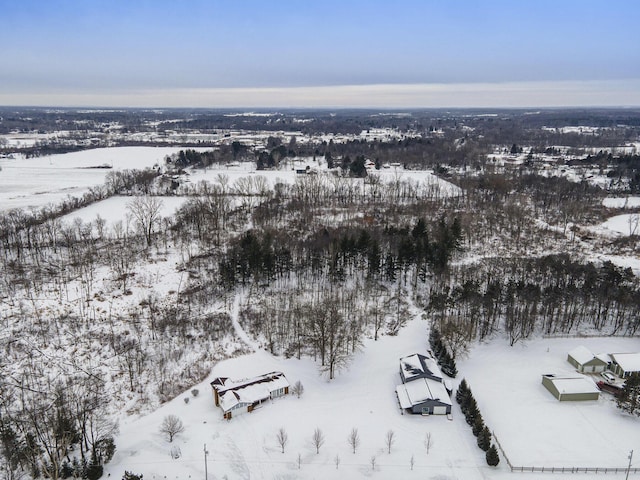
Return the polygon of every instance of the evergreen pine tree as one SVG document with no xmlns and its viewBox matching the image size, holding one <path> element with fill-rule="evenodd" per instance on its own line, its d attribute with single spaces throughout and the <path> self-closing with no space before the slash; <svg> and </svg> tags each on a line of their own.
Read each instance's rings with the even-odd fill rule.
<svg viewBox="0 0 640 480">
<path fill-rule="evenodd" d="M 467 409 L 466 407 L 465 417 L 467 422 L 471 427 L 474 423 L 476 418 L 481 415 L 475 399 L 471 396 L 468 402 Z"/>
<path fill-rule="evenodd" d="M 448 369 L 449 371 L 447 373 L 450 377 L 455 378 L 457 374 L 457 369 L 455 361 L 453 358 L 450 358 L 450 362 L 448 364 Z"/>
<path fill-rule="evenodd" d="M 455 362 L 452 356 L 451 356 L 446 348 L 444 348 L 442 356 L 440 358 L 440 362 L 442 366 L 442 371 L 449 376 L 453 378 L 457 375 L 457 371 L 456 367 Z"/>
<path fill-rule="evenodd" d="M 499 463 L 499 456 L 496 448 L 495 445 L 491 445 L 489 449 L 486 454 L 486 460 L 488 465 L 493 466 L 497 466 Z"/>
<path fill-rule="evenodd" d="M 472 432 L 474 436 L 478 437 L 485 427 L 485 425 L 483 419 L 481 415 L 478 415 L 474 420 L 472 426 Z"/>
<path fill-rule="evenodd" d="M 635 373 L 627 377 L 624 388 L 617 401 L 617 407 L 631 414 L 635 414 L 640 416 L 640 373 Z"/>
<path fill-rule="evenodd" d="M 143 475 L 141 474 L 139 475 L 125 470 L 125 472 L 122 478 L 122 480 L 143 480 Z"/>
<path fill-rule="evenodd" d="M 488 426 L 487 428 L 486 424 L 478 436 L 477 441 L 479 448 L 486 452 L 490 449 L 492 436 L 490 432 Z"/>
<path fill-rule="evenodd" d="M 73 465 L 66 460 L 62 463 L 62 465 L 60 469 L 59 474 L 62 479 L 66 479 L 71 477 L 73 474 Z"/>
<path fill-rule="evenodd" d="M 467 379 L 462 379 L 456 392 L 456 400 L 459 405 L 463 405 L 462 404 L 464 398 L 467 394 L 468 390 L 468 386 L 466 380 Z"/>
</svg>

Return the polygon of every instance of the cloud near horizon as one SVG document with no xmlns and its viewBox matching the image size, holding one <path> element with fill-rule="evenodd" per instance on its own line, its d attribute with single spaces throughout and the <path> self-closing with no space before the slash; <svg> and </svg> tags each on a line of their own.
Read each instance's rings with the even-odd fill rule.
<svg viewBox="0 0 640 480">
<path fill-rule="evenodd" d="M 392 84 L 297 87 L 196 88 L 148 89 L 121 91 L 70 91 L 0 94 L 0 105 L 13 106 L 36 106 L 178 108 L 352 108 L 501 108 L 540 107 L 595 107 L 640 106 L 640 80 L 627 80 L 607 81 L 554 81 L 487 83 Z"/>
</svg>

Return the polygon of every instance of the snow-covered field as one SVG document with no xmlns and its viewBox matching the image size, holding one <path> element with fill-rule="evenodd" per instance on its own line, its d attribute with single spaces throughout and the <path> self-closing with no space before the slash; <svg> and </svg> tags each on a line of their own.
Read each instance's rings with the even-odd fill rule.
<svg viewBox="0 0 640 480">
<path fill-rule="evenodd" d="M 51 203 L 55 204 L 69 196 L 80 196 L 91 187 L 103 184 L 110 169 L 92 168 L 106 164 L 112 166 L 113 170 L 140 169 L 163 163 L 164 156 L 180 151 L 180 147 L 118 147 L 116 148 L 104 148 L 26 159 L 21 156 L 11 159 L 6 158 L 0 159 L 0 210 L 19 208 L 41 207 Z"/>
<path fill-rule="evenodd" d="M 584 345 L 595 353 L 640 352 L 640 338 L 599 337 L 584 338 L 537 339 L 510 347 L 502 340 L 476 346 L 467 360 L 459 364 L 459 370 L 469 383 L 486 423 L 494 430 L 513 466 L 578 467 L 621 467 L 626 465 L 626 457 L 631 449 L 640 450 L 640 419 L 625 414 L 616 407 L 611 395 L 602 392 L 599 401 L 573 402 L 558 402 L 541 383 L 542 374 L 576 372 L 567 361 L 567 353 L 577 346 Z M 594 382 L 599 376 L 593 375 Z"/>
<path fill-rule="evenodd" d="M 607 198 L 603 200 L 603 205 L 608 208 L 635 208 L 640 207 L 640 197 L 636 196 L 631 196 L 627 197 L 615 197 Z"/>
<path fill-rule="evenodd" d="M 92 168 L 107 165 L 111 166 L 113 170 L 132 169 L 141 169 L 163 164 L 165 156 L 178 152 L 181 147 L 116 147 L 112 148 L 101 148 L 57 155 L 26 159 L 21 156 L 0 159 L 0 211 L 16 208 L 35 208 L 58 203 L 69 196 L 80 196 L 91 187 L 102 185 L 107 174 L 112 169 Z M 224 166 L 192 171 L 190 177 L 190 182 L 194 184 L 200 181 L 219 182 L 223 176 L 229 186 L 235 186 L 239 180 L 249 178 L 252 182 L 245 184 L 255 194 L 262 186 L 272 189 L 278 183 L 293 184 L 299 176 L 293 168 L 300 165 L 286 163 L 281 170 L 268 170 L 256 172 L 255 163 L 245 162 L 229 166 Z M 408 171 L 398 167 L 376 171 L 370 171 L 370 175 L 379 177 L 381 182 L 411 182 L 415 185 L 444 196 L 459 194 L 459 188 L 438 178 L 430 171 Z M 305 165 L 323 168 L 308 161 Z M 361 183 L 363 179 L 343 179 Z"/>
<path fill-rule="evenodd" d="M 320 375 L 314 361 L 278 358 L 262 351 L 220 362 L 205 381 L 195 387 L 201 393 L 195 398 L 188 391 L 151 414 L 140 418 L 122 417 L 116 455 L 105 471 L 119 479 L 125 470 L 144 474 L 145 478 L 172 479 L 203 478 L 204 473 L 204 447 L 209 452 L 207 465 L 209 478 L 376 478 L 499 479 L 513 476 L 503 459 L 497 468 L 488 467 L 471 431 L 454 401 L 453 422 L 442 416 L 424 417 L 400 413 L 393 389 L 400 382 L 397 359 L 407 354 L 425 351 L 428 323 L 414 307 L 413 318 L 397 336 L 368 341 L 346 370 L 330 382 Z M 557 466 L 625 466 L 629 449 L 640 450 L 640 419 L 621 413 L 605 393 L 598 402 L 559 403 L 541 385 L 541 374 L 571 370 L 566 360 L 567 351 L 582 344 L 597 352 L 640 351 L 640 339 L 608 338 L 538 339 L 511 347 L 502 339 L 475 347 L 467 359 L 458 363 L 460 373 L 454 384 L 464 377 L 468 380 L 487 424 L 494 430 L 514 465 Z M 301 380 L 306 390 L 300 399 L 292 395 L 268 403 L 252 413 L 223 421 L 221 409 L 214 406 L 209 382 L 216 377 L 244 378 L 273 371 L 283 371 L 291 383 Z M 162 418 L 173 413 L 184 421 L 185 431 L 170 444 L 158 431 Z M 317 455 L 310 439 L 316 427 L 323 431 L 326 441 Z M 356 454 L 352 453 L 347 437 L 353 427 L 358 429 L 361 441 Z M 286 429 L 289 440 L 282 454 L 276 436 L 279 428 Z M 386 450 L 385 435 L 391 429 L 396 434 L 390 455 Z M 428 455 L 425 446 L 425 435 L 431 432 L 432 444 Z M 182 457 L 173 460 L 170 453 L 176 446 Z M 548 474 L 527 474 L 527 478 L 548 478 Z M 599 478 L 595 476 L 581 474 L 581 478 Z M 375 470 L 370 464 L 375 456 Z"/>
<path fill-rule="evenodd" d="M 105 225 L 110 228 L 116 223 L 120 221 L 124 223 L 129 212 L 128 207 L 134 198 L 129 196 L 116 196 L 97 202 L 68 214 L 61 217 L 62 222 L 72 223 L 78 218 L 84 223 L 95 221 L 98 215 L 105 220 Z M 165 196 L 160 199 L 162 203 L 160 213 L 161 217 L 171 217 L 187 201 L 189 197 L 177 196 Z"/>
<path fill-rule="evenodd" d="M 217 168 L 209 168 L 205 170 L 196 170 L 191 172 L 190 180 L 193 184 L 203 180 L 215 183 L 220 180 L 220 175 L 224 176 L 229 185 L 234 185 L 241 179 L 249 177 L 253 179 L 260 178 L 264 180 L 263 184 L 272 189 L 277 183 L 294 184 L 297 178 L 304 178 L 308 176 L 295 173 L 297 168 L 303 169 L 307 166 L 321 172 L 326 172 L 326 164 L 320 165 L 310 162 L 286 164 L 279 170 L 264 170 L 256 171 L 254 162 L 245 162 L 230 166 L 221 166 Z M 391 182 L 412 182 L 417 185 L 437 189 L 442 196 L 460 195 L 460 191 L 458 187 L 435 176 L 431 170 L 405 170 L 399 167 L 386 169 L 368 171 L 369 177 L 377 177 L 383 183 L 387 184 Z M 342 181 L 349 181 L 359 183 L 367 182 L 363 179 L 357 178 L 340 177 Z M 331 179 L 325 179 L 329 184 Z"/>
<path fill-rule="evenodd" d="M 602 224 L 601 227 L 609 231 L 625 235 L 636 235 L 640 234 L 640 214 L 625 214 L 612 217 Z"/>
</svg>

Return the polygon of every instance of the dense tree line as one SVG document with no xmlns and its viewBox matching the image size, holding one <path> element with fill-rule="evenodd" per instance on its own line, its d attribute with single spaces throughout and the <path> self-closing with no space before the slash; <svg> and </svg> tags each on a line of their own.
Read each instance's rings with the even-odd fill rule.
<svg viewBox="0 0 640 480">
<path fill-rule="evenodd" d="M 455 396 L 456 400 L 459 405 L 467 423 L 471 426 L 473 435 L 477 438 L 477 444 L 479 448 L 485 452 L 486 460 L 487 464 L 491 466 L 497 466 L 499 462 L 499 456 L 495 445 L 491 443 L 492 437 L 491 431 L 485 423 L 473 394 L 465 379 L 463 379 L 460 384 Z"/>
<path fill-rule="evenodd" d="M 574 333 L 582 328 L 588 328 L 614 335 L 618 334 L 635 335 L 640 327 L 640 283 L 629 268 L 618 267 L 607 261 L 600 265 L 575 261 L 565 254 L 540 257 L 495 261 L 490 261 L 485 265 L 451 271 L 448 280 L 431 287 L 428 307 L 444 331 L 453 325 L 457 331 L 464 330 L 469 340 L 477 338 L 482 339 L 499 331 L 505 331 L 511 345 L 536 333 L 552 335 Z"/>
<path fill-rule="evenodd" d="M 114 436 L 117 432 L 117 425 L 107 417 L 108 400 L 103 393 L 104 382 L 96 375 L 86 374 L 52 384 L 32 368 L 42 368 L 34 365 L 24 368 L 19 378 L 10 379 L 19 383 L 20 389 L 14 389 L 4 386 L 0 413 L 0 452 L 7 463 L 3 472 L 7 478 L 19 478 L 19 471 L 28 472 L 32 478 L 44 477 L 53 479 L 74 477 L 95 480 L 102 475 L 103 465 L 111 460 L 115 450 Z"/>
</svg>

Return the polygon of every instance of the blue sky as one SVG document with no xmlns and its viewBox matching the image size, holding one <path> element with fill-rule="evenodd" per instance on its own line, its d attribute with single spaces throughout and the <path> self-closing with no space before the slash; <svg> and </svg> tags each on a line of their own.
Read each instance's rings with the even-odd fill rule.
<svg viewBox="0 0 640 480">
<path fill-rule="evenodd" d="M 194 0 L 112 1 L 0 0 L 0 104 L 143 106 L 508 106 L 604 105 L 640 105 L 640 36 L 637 25 L 640 14 L 640 1 L 634 0 L 439 0 L 354 1 L 264 0 Z"/>
</svg>

